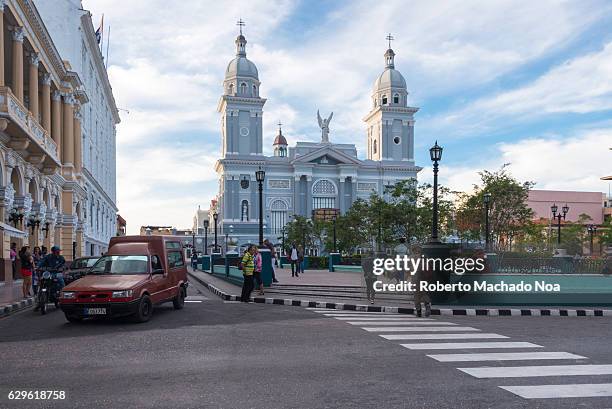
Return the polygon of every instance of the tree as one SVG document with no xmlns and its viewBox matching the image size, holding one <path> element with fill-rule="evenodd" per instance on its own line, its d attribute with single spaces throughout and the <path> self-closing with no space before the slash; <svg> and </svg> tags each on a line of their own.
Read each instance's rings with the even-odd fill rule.
<svg viewBox="0 0 612 409">
<path fill-rule="evenodd" d="M 533 212 L 527 205 L 528 192 L 535 183 L 531 182 L 520 182 L 511 176 L 507 170 L 507 163 L 494 173 L 486 170 L 479 172 L 481 179 L 481 185 L 474 185 L 474 192 L 466 196 L 457 213 L 457 226 L 462 236 L 467 237 L 484 236 L 485 214 L 485 207 L 483 201 L 484 192 L 491 193 L 491 198 L 489 205 L 489 223 L 491 243 L 497 248 L 504 247 L 509 248 L 509 242 L 521 235 L 530 222 L 533 216 Z"/>
<path fill-rule="evenodd" d="M 308 247 L 313 245 L 315 238 L 313 226 L 312 222 L 308 219 L 302 216 L 297 215 L 286 225 L 287 231 L 287 239 L 286 246 L 289 247 L 293 244 L 297 246 L 303 246 L 304 250 Z"/>
</svg>

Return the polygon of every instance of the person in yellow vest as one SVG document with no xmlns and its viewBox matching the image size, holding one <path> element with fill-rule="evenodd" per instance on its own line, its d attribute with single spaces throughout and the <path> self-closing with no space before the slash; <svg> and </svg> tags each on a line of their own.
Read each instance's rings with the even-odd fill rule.
<svg viewBox="0 0 612 409">
<path fill-rule="evenodd" d="M 242 258 L 241 263 L 242 270 L 243 274 L 243 284 L 241 296 L 241 302 L 249 302 L 250 295 L 253 289 L 254 283 L 253 284 L 254 276 L 253 278 L 254 266 L 254 255 L 256 251 L 255 246 L 250 246 L 245 252 Z"/>
</svg>

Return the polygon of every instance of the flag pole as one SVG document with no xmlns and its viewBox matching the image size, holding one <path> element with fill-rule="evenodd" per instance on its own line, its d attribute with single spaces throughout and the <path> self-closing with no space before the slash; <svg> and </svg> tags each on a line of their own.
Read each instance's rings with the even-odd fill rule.
<svg viewBox="0 0 612 409">
<path fill-rule="evenodd" d="M 108 69 L 108 58 L 109 52 L 110 38 L 111 28 L 109 24 L 109 27 L 107 39 L 106 55 L 105 64 L 105 68 Z"/>
</svg>

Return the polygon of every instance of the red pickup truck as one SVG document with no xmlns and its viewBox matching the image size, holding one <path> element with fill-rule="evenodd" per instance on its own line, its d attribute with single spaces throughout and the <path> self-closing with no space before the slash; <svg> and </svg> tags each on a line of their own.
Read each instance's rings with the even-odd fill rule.
<svg viewBox="0 0 612 409">
<path fill-rule="evenodd" d="M 175 238 L 164 236 L 126 236 L 111 238 L 108 252 L 95 263 L 88 275 L 64 287 L 60 297 L 60 306 L 69 322 L 78 322 L 89 317 L 104 317 L 111 318 L 123 316 L 133 316 L 136 322 L 145 322 L 150 319 L 155 305 L 172 301 L 175 309 L 183 309 L 188 283 L 186 265 L 181 242 Z"/>
</svg>

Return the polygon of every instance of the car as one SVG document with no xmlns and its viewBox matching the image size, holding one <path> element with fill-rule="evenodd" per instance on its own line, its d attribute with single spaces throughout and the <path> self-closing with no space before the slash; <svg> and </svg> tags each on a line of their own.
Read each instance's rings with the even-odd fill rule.
<svg viewBox="0 0 612 409">
<path fill-rule="evenodd" d="M 88 273 L 91 268 L 99 259 L 101 257 L 83 257 L 75 259 L 71 262 L 67 268 L 64 273 L 64 280 L 66 285 L 70 283 L 79 279 Z"/>
<path fill-rule="evenodd" d="M 113 318 L 131 315 L 136 322 L 145 322 L 150 319 L 155 306 L 168 302 L 172 302 L 176 310 L 183 309 L 188 285 L 187 268 L 180 240 L 167 236 L 123 236 L 111 238 L 108 252 L 93 265 L 87 275 L 63 288 L 60 297 L 60 307 L 69 322 L 79 322 L 87 318 Z"/>
</svg>

